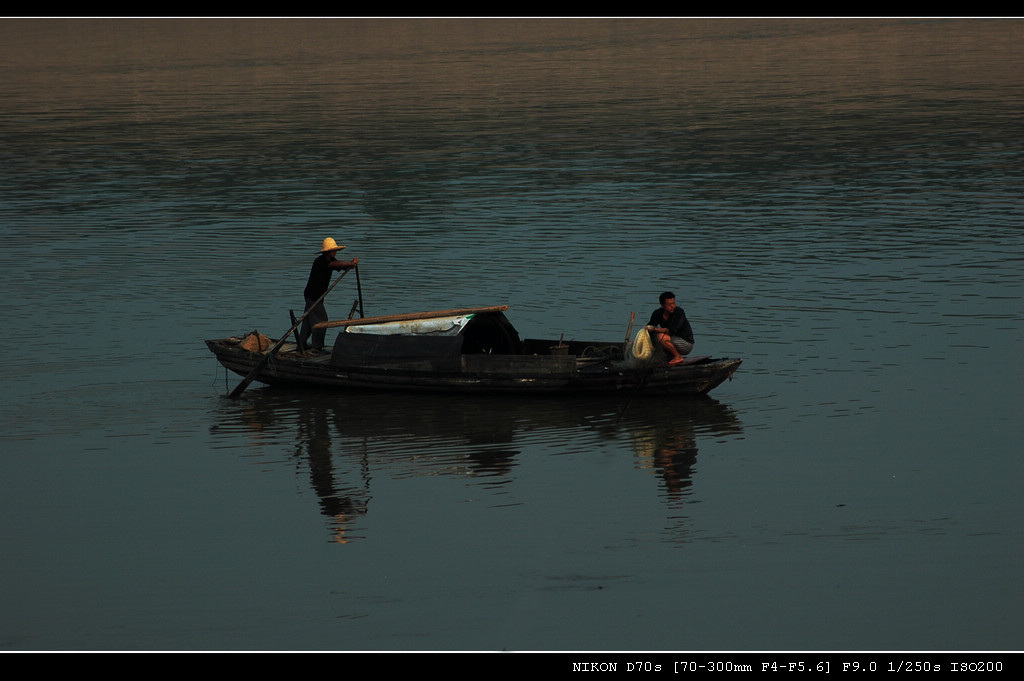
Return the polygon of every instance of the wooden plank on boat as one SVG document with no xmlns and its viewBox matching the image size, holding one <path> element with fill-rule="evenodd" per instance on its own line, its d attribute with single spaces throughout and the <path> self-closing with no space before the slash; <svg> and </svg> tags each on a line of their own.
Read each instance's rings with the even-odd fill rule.
<svg viewBox="0 0 1024 681">
<path fill-rule="evenodd" d="M 400 314 L 384 316 L 369 317 L 321 322 L 314 325 L 315 329 L 322 329 L 346 326 L 379 324 L 398 321 L 404 321 L 453 316 L 459 316 L 471 314 L 478 314 L 492 312 L 503 312 L 509 309 L 508 305 L 498 306 L 466 308 L 415 313 Z"/>
</svg>

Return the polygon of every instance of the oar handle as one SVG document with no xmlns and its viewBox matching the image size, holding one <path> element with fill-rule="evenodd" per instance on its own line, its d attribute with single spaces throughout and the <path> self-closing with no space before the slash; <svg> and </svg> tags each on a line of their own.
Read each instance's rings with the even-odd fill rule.
<svg viewBox="0 0 1024 681">
<path fill-rule="evenodd" d="M 363 306 L 363 298 L 359 273 L 358 264 L 355 266 L 359 308 L 360 318 L 365 317 Z M 349 316 L 351 319 L 351 314 Z"/>
</svg>

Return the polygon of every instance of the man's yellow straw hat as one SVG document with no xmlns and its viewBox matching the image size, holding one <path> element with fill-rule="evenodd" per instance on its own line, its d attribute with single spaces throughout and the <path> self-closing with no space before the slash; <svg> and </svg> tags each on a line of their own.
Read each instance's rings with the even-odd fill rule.
<svg viewBox="0 0 1024 681">
<path fill-rule="evenodd" d="M 348 247 L 344 245 L 338 245 L 333 238 L 326 238 L 323 242 L 322 248 L 319 253 L 321 253 L 340 250 Z"/>
</svg>

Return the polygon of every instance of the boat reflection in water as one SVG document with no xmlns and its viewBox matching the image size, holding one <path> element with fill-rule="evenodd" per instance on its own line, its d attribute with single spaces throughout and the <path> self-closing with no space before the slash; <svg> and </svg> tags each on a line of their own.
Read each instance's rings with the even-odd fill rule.
<svg viewBox="0 0 1024 681">
<path fill-rule="evenodd" d="M 311 486 L 317 497 L 321 513 L 330 520 L 331 540 L 344 543 L 360 538 L 361 519 L 370 510 L 373 477 L 413 478 L 443 475 L 463 477 L 497 493 L 514 480 L 523 450 L 537 455 L 588 451 L 617 439 L 633 452 L 636 467 L 655 473 L 667 499 L 680 503 L 688 493 L 701 437 L 718 438 L 743 432 L 734 410 L 705 395 L 669 399 L 570 397 L 524 398 L 508 396 L 483 397 L 446 394 L 409 394 L 296 390 L 267 387 L 249 391 L 242 401 L 222 401 L 215 435 L 235 443 L 240 432 L 247 433 L 246 456 L 273 457 L 287 451 L 300 468 L 307 468 Z"/>
</svg>

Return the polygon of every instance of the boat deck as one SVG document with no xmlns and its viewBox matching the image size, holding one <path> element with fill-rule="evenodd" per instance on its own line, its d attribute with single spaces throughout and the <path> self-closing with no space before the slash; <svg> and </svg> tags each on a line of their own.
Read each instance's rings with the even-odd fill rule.
<svg viewBox="0 0 1024 681">
<path fill-rule="evenodd" d="M 524 341 L 524 351 L 518 356 L 546 356 L 554 354 L 563 354 L 574 357 L 577 370 L 584 371 L 589 368 L 595 370 L 605 370 L 611 366 L 623 363 L 621 348 L 615 345 L 587 343 L 565 342 L 560 344 L 552 340 L 530 339 Z M 276 354 L 311 365 L 322 365 L 326 367 L 331 365 L 332 351 L 328 349 L 318 351 L 310 349 L 300 353 L 297 343 L 284 341 Z M 711 356 L 694 356 L 686 359 L 679 367 L 703 363 L 711 360 Z M 232 337 L 223 341 L 229 344 L 236 342 L 240 343 L 242 339 Z M 660 366 L 658 361 L 649 363 L 653 367 Z M 266 354 L 269 350 L 265 350 L 260 354 Z"/>
</svg>

